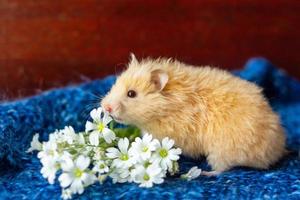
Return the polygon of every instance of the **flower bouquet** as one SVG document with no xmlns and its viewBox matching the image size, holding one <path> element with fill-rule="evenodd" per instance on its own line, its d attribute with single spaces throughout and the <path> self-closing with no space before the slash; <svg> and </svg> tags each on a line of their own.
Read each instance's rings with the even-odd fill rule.
<svg viewBox="0 0 300 200">
<path fill-rule="evenodd" d="M 141 187 L 151 187 L 155 184 L 162 184 L 167 174 L 173 175 L 179 171 L 178 161 L 182 149 L 174 147 L 174 141 L 169 138 L 165 138 L 161 141 L 153 138 L 151 134 L 145 133 L 141 137 L 141 131 L 134 127 L 117 128 L 113 120 L 101 107 L 90 111 L 91 121 L 86 121 L 85 132 L 76 133 L 70 125 L 61 130 L 57 130 L 49 135 L 49 140 L 41 143 L 39 140 L 39 134 L 35 134 L 32 140 L 31 145 L 27 152 L 38 151 L 37 155 L 42 165 L 41 172 L 44 178 L 46 178 L 50 184 L 54 184 L 57 176 L 62 190 L 62 199 L 70 199 L 75 194 L 83 194 L 84 188 L 97 182 L 103 183 L 109 176 L 114 183 L 134 182 Z M 194 166 L 187 174 L 180 176 L 188 181 L 199 176 L 202 170 Z"/>
</svg>

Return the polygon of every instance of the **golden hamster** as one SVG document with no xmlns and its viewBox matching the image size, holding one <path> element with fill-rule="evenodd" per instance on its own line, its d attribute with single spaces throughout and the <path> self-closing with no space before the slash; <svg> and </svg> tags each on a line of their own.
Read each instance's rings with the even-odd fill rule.
<svg viewBox="0 0 300 200">
<path fill-rule="evenodd" d="M 278 116 L 272 109 L 262 94 L 262 89 L 254 84 L 234 76 L 228 72 L 207 66 L 194 67 L 175 60 L 162 58 L 156 59 L 149 58 L 138 61 L 132 53 L 128 68 L 117 79 L 111 90 L 103 99 L 101 104 L 113 117 L 116 121 L 126 124 L 132 124 L 160 139 L 167 137 L 174 139 L 176 146 L 180 147 L 185 155 L 196 159 L 205 155 L 213 171 L 202 173 L 206 175 L 216 175 L 235 166 L 243 166 L 266 169 L 280 159 L 285 154 L 285 135 Z"/>
</svg>

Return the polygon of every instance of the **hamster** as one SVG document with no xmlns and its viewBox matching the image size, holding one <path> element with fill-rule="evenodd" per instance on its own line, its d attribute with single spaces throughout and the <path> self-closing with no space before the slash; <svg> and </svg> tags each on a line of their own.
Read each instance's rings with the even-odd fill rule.
<svg viewBox="0 0 300 200">
<path fill-rule="evenodd" d="M 117 79 L 110 91 L 101 101 L 102 107 L 109 112 L 115 120 L 121 123 L 135 125 L 141 129 L 152 134 L 155 138 L 160 139 L 167 137 L 174 139 L 175 145 L 181 148 L 184 154 L 195 159 L 205 155 L 212 170 L 203 172 L 205 176 L 217 175 L 236 166 L 244 166 L 262 169 L 266 169 L 279 160 L 285 154 L 285 135 L 278 116 L 273 111 L 262 93 L 262 89 L 252 83 L 234 76 L 229 72 L 208 66 L 198 67 L 185 64 L 176 60 L 163 58 L 155 59 L 148 58 L 138 61 L 132 53 L 128 68 Z"/>
</svg>

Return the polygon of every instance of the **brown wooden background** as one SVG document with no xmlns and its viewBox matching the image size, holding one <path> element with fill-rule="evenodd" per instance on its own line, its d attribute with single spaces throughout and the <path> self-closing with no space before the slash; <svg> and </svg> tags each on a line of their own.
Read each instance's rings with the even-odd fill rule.
<svg viewBox="0 0 300 200">
<path fill-rule="evenodd" d="M 120 1 L 104 0 L 0 0 L 0 99 L 10 99 L 34 94 L 45 89 L 97 78 L 120 71 L 128 60 L 129 53 L 134 52 L 138 57 L 149 56 L 163 56 L 174 57 L 186 62 L 194 64 L 211 64 L 229 69 L 241 68 L 247 59 L 253 56 L 265 56 L 277 65 L 282 67 L 295 76 L 300 77 L 300 44 L 299 40 L 300 32 L 300 0 L 192 0 L 188 1 L 172 0 L 158 1 L 124 0 Z"/>
</svg>

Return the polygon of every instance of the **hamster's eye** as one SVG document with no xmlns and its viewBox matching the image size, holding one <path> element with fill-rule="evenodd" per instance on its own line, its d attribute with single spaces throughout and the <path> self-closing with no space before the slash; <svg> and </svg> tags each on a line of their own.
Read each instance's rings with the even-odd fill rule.
<svg viewBox="0 0 300 200">
<path fill-rule="evenodd" d="M 129 90 L 127 94 L 128 97 L 132 98 L 136 97 L 137 94 L 136 93 L 134 90 Z"/>
</svg>

